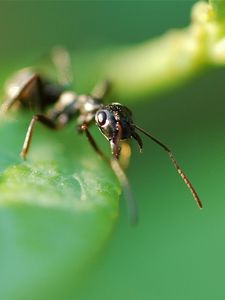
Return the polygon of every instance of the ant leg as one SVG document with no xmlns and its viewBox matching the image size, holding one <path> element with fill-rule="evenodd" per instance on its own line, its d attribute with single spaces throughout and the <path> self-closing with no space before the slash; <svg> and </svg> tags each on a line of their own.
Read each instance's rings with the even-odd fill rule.
<svg viewBox="0 0 225 300">
<path fill-rule="evenodd" d="M 109 92 L 111 88 L 111 83 L 107 80 L 105 80 L 97 84 L 94 88 L 91 93 L 91 96 L 96 99 L 100 99 L 100 100 L 104 98 Z"/>
<path fill-rule="evenodd" d="M 88 140 L 94 149 L 100 156 L 102 158 L 106 161 L 109 162 L 109 160 L 105 155 L 100 149 L 95 141 L 93 137 L 88 129 L 88 125 L 86 124 L 82 124 L 80 128 L 82 132 L 84 132 L 85 133 L 87 138 L 88 138 Z"/>
<path fill-rule="evenodd" d="M 124 194 L 131 220 L 131 222 L 133 225 L 137 224 L 138 220 L 138 211 L 136 201 L 134 200 L 130 185 L 127 177 L 125 173 L 121 167 L 117 159 L 113 158 L 112 158 L 110 163 L 112 170 L 113 168 L 114 173 L 122 186 Z"/>
<path fill-rule="evenodd" d="M 38 96 L 40 99 L 42 96 L 42 94 L 41 89 L 42 91 L 41 84 L 42 86 L 40 78 L 38 74 L 35 74 L 30 77 L 30 78 L 19 92 L 15 96 L 10 99 L 7 100 L 1 105 L 0 109 L 0 113 L 2 114 L 6 112 L 18 101 L 22 98 L 29 94 L 31 88 L 33 84 L 37 84 L 36 85 Z"/>
<path fill-rule="evenodd" d="M 44 125 L 51 129 L 59 129 L 59 126 L 50 119 L 47 117 L 43 115 L 34 115 L 29 125 L 25 138 L 22 149 L 21 154 L 22 158 L 25 159 L 28 153 L 30 146 L 33 134 L 34 127 L 36 122 L 38 121 L 42 123 Z"/>
<path fill-rule="evenodd" d="M 58 46 L 59 47 L 54 47 L 51 54 L 53 63 L 57 71 L 58 82 L 65 87 L 71 87 L 73 80 L 73 75 L 71 63 L 71 58 L 69 53 L 64 47 Z"/>
<path fill-rule="evenodd" d="M 122 187 L 125 194 L 125 198 L 127 202 L 128 209 L 130 214 L 132 224 L 136 224 L 138 219 L 137 214 L 137 207 L 132 195 L 131 190 L 128 179 L 127 177 L 116 158 L 112 158 L 111 160 L 108 159 L 100 149 L 96 143 L 94 139 L 88 129 L 88 125 L 87 124 L 83 124 L 82 126 L 81 124 L 81 129 L 86 135 L 90 143 L 94 149 L 111 167 L 113 171 L 120 183 Z"/>
</svg>

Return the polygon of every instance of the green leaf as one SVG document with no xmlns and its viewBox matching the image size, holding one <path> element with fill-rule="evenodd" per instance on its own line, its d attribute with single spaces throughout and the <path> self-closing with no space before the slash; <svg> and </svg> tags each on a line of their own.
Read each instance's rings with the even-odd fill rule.
<svg viewBox="0 0 225 300">
<path fill-rule="evenodd" d="M 0 209 L 0 298 L 5 300 L 24 299 L 40 299 L 63 299 L 77 288 L 86 268 L 90 266 L 92 260 L 104 245 L 111 233 L 118 215 L 118 201 L 121 190 L 113 173 L 107 165 L 97 156 L 83 136 L 79 136 L 72 126 L 59 132 L 53 132 L 40 125 L 36 127 L 28 159 L 25 163 L 20 159 L 19 154 L 30 117 L 29 115 L 17 116 L 13 119 L 2 120 L 0 124 L 1 147 L 0 152 L 0 188 L 1 192 Z"/>
</svg>

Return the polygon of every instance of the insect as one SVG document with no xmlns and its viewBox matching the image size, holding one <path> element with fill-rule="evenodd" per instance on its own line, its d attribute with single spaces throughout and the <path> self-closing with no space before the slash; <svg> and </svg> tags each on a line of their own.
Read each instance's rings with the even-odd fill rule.
<svg viewBox="0 0 225 300">
<path fill-rule="evenodd" d="M 137 219 L 137 211 L 135 203 L 132 197 L 130 186 L 126 175 L 118 160 L 121 154 L 121 141 L 135 139 L 141 151 L 143 148 L 143 143 L 138 131 L 145 135 L 165 150 L 177 171 L 189 189 L 200 208 L 203 207 L 198 195 L 190 181 L 179 166 L 170 149 L 163 143 L 148 132 L 134 123 L 131 110 L 125 106 L 119 103 L 104 104 L 103 101 L 109 90 L 109 83 L 105 81 L 95 87 L 90 95 L 79 95 L 69 88 L 69 84 L 71 77 L 69 55 L 65 49 L 58 49 L 54 55 L 54 62 L 59 76 L 59 83 L 55 84 L 47 80 L 42 76 L 28 69 L 21 70 L 16 76 L 17 80 L 11 80 L 7 86 L 9 97 L 2 105 L 0 110 L 4 113 L 12 107 L 31 107 L 40 112 L 33 116 L 28 127 L 21 153 L 21 156 L 25 159 L 28 154 L 32 139 L 35 125 L 38 122 L 53 130 L 58 130 L 63 128 L 70 122 L 76 118 L 78 131 L 85 134 L 93 149 L 104 159 L 109 163 L 123 187 L 126 195 L 132 222 L 135 223 Z M 111 146 L 112 159 L 108 159 L 98 146 L 89 129 L 94 122 Z M 8 91 L 14 89 L 14 94 Z"/>
</svg>

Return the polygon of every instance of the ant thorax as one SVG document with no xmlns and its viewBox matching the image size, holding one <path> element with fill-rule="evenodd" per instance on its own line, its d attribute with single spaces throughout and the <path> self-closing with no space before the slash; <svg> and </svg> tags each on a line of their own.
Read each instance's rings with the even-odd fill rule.
<svg viewBox="0 0 225 300">
<path fill-rule="evenodd" d="M 64 125 L 66 124 L 76 116 L 79 112 L 78 97 L 76 93 L 72 91 L 65 91 L 60 95 L 59 99 L 56 103 L 53 108 L 48 111 L 47 116 L 52 120 L 59 122 L 60 125 Z"/>
<path fill-rule="evenodd" d="M 78 96 L 78 100 L 79 112 L 80 112 L 78 120 L 78 124 L 82 124 L 84 123 L 88 124 L 92 122 L 94 119 L 96 111 L 98 111 L 102 105 L 102 101 L 91 96 L 87 95 L 80 95 Z"/>
<path fill-rule="evenodd" d="M 56 103 L 54 107 L 54 109 L 58 111 L 62 111 L 74 104 L 76 101 L 77 103 L 77 94 L 75 92 L 69 91 L 65 91 L 60 95 L 59 99 Z"/>
</svg>

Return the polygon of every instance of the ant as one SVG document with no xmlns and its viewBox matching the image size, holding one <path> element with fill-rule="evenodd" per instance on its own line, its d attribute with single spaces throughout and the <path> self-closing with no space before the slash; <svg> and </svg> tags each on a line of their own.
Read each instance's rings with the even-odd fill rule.
<svg viewBox="0 0 225 300">
<path fill-rule="evenodd" d="M 53 51 L 53 62 L 57 70 L 58 76 L 58 83 L 52 83 L 43 76 L 29 68 L 19 71 L 6 86 L 6 90 L 8 94 L 8 100 L 5 101 L 0 108 L 0 112 L 4 113 L 12 107 L 17 107 L 32 108 L 41 112 L 32 116 L 25 138 L 21 153 L 22 158 L 26 159 L 31 143 L 35 124 L 39 122 L 51 129 L 58 130 L 63 128 L 76 117 L 78 132 L 85 134 L 92 147 L 102 158 L 108 162 L 122 185 L 127 199 L 132 221 L 134 224 L 137 220 L 137 210 L 133 201 L 128 179 L 123 169 L 118 161 L 121 153 L 121 141 L 133 138 L 138 145 L 141 152 L 143 148 L 143 143 L 141 138 L 137 131 L 141 132 L 165 150 L 177 171 L 189 189 L 200 208 L 203 207 L 198 195 L 191 183 L 176 161 L 170 149 L 163 143 L 148 132 L 134 123 L 130 109 L 119 103 L 103 104 L 103 100 L 108 92 L 110 87 L 107 81 L 102 82 L 101 84 L 96 86 L 90 95 L 78 95 L 69 88 L 72 77 L 70 70 L 70 56 L 64 48 L 58 48 Z M 95 123 L 110 144 L 113 159 L 109 160 L 99 148 L 89 130 L 89 126 Z"/>
</svg>

